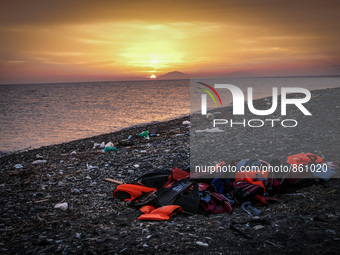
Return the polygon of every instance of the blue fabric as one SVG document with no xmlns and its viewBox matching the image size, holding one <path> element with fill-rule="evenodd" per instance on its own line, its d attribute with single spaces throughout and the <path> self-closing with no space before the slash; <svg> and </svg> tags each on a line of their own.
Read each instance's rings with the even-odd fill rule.
<svg viewBox="0 0 340 255">
<path fill-rule="evenodd" d="M 206 202 L 208 203 L 211 199 L 210 192 L 208 191 L 201 191 L 199 192 L 200 198 L 201 200 Z"/>
<path fill-rule="evenodd" d="M 217 193 L 224 194 L 225 187 L 226 187 L 229 182 L 229 179 L 224 179 L 216 178 L 210 183 L 212 184 L 214 188 Z"/>
</svg>

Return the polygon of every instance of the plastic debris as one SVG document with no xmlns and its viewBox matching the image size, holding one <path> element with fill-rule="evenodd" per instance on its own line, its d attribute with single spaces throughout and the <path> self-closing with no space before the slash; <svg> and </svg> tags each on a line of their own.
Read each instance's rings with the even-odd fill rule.
<svg viewBox="0 0 340 255">
<path fill-rule="evenodd" d="M 137 136 L 142 137 L 148 139 L 149 137 L 149 131 L 145 131 L 141 133 Z"/>
<path fill-rule="evenodd" d="M 114 151 L 118 151 L 119 150 L 115 147 L 105 147 L 104 150 L 104 152 Z"/>
<path fill-rule="evenodd" d="M 19 164 L 17 164 L 13 167 L 17 169 L 23 168 L 23 165 Z"/>
<path fill-rule="evenodd" d="M 98 148 L 101 144 L 99 143 L 94 143 L 93 148 L 94 149 Z"/>
<path fill-rule="evenodd" d="M 54 206 L 54 208 L 59 209 L 65 210 L 64 211 L 68 209 L 68 203 L 66 202 L 62 203 L 59 203 Z"/>
<path fill-rule="evenodd" d="M 114 144 L 112 142 L 108 142 L 105 146 L 106 147 L 114 147 Z"/>
<path fill-rule="evenodd" d="M 101 149 L 105 148 L 105 142 L 102 142 L 99 146 L 100 150 Z"/>
<path fill-rule="evenodd" d="M 182 125 L 190 125 L 190 121 L 183 121 Z"/>
</svg>

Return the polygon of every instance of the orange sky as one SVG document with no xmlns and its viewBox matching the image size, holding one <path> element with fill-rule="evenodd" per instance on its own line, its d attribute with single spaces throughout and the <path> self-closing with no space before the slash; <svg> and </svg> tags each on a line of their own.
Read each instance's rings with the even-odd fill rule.
<svg viewBox="0 0 340 255">
<path fill-rule="evenodd" d="M 160 75 L 175 70 L 194 75 L 203 74 L 224 74 L 236 71 L 249 72 L 257 76 L 294 75 L 340 75 L 340 57 L 339 53 L 340 37 L 339 1 L 273 1 L 269 0 L 263 1 L 216 1 L 158 1 L 97 1 L 83 0 L 79 1 L 13 0 L 5 0 L 0 3 L 0 84 L 23 83 L 109 80 L 127 78 L 135 79 L 148 77 L 152 74 Z"/>
</svg>

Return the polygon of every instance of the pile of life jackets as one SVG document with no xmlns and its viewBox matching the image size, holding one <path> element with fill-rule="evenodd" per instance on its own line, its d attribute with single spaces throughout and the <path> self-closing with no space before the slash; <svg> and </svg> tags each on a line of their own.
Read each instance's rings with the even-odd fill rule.
<svg viewBox="0 0 340 255">
<path fill-rule="evenodd" d="M 161 221 L 168 220 L 177 213 L 183 213 L 191 215 L 198 213 L 208 214 L 231 213 L 233 209 L 233 206 L 240 205 L 243 210 L 252 216 L 258 215 L 260 211 L 253 206 L 266 206 L 280 202 L 277 199 L 269 196 L 281 192 L 294 192 L 297 188 L 313 184 L 315 179 L 313 176 L 302 175 L 298 172 L 290 172 L 281 178 L 275 178 L 272 174 L 262 170 L 261 167 L 270 165 L 267 161 L 259 160 L 244 159 L 237 162 L 231 162 L 228 164 L 235 164 L 236 168 L 240 170 L 242 166 L 256 167 L 256 171 L 248 172 L 242 171 L 236 171 L 234 179 L 226 178 L 207 179 L 190 176 L 190 173 L 175 167 L 171 170 L 155 170 L 143 175 L 132 183 L 118 185 L 113 192 L 114 197 L 126 201 L 128 205 L 139 209 L 142 215 L 137 218 L 140 220 L 152 220 Z M 319 156 L 309 153 L 301 153 L 295 155 L 289 156 L 284 164 L 296 165 L 326 164 Z M 329 180 L 329 177 L 334 174 L 338 165 L 333 162 L 328 162 L 328 170 L 326 176 L 322 176 L 324 180 Z M 270 164 L 281 164 L 274 161 Z M 226 164 L 224 161 L 218 164 L 221 165 Z"/>
</svg>

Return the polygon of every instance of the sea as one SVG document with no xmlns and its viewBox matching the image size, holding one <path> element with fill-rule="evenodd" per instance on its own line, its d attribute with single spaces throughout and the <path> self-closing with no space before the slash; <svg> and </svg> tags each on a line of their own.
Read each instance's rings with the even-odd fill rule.
<svg viewBox="0 0 340 255">
<path fill-rule="evenodd" d="M 190 80 L 149 80 L 145 81 L 123 81 L 37 84 L 0 85 L 0 156 L 8 153 L 41 147 L 117 131 L 128 127 L 173 119 L 190 114 Z M 330 77 L 318 77 L 230 78 L 226 82 L 237 86 L 246 91 L 246 87 L 253 87 L 254 98 L 270 96 L 272 92 L 272 87 L 302 87 L 310 90 L 340 87 L 340 76 Z M 211 85 L 219 80 L 203 80 Z M 226 102 L 226 106 L 232 102 Z"/>
</svg>

